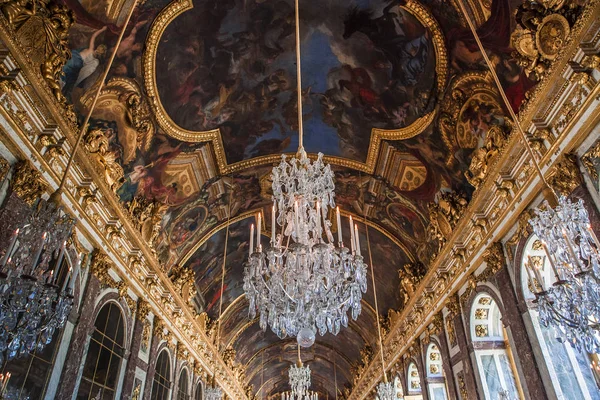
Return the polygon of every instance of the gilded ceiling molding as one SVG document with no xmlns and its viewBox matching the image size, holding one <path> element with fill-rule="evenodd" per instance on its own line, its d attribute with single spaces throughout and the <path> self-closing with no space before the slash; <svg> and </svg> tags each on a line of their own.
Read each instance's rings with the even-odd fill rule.
<svg viewBox="0 0 600 400">
<path fill-rule="evenodd" d="M 39 200 L 46 191 L 48 185 L 45 181 L 40 173 L 33 166 L 28 160 L 21 160 L 16 164 L 10 184 L 11 190 L 20 198 L 30 206 Z"/>
<path fill-rule="evenodd" d="M 589 174 L 593 180 L 599 180 L 598 172 L 595 165 L 598 159 L 600 159 L 600 139 L 581 157 L 581 161 Z"/>
<path fill-rule="evenodd" d="M 63 67 L 71 55 L 68 43 L 68 33 L 71 26 L 75 21 L 73 13 L 64 5 L 57 1 L 27 0 L 16 2 L 4 2 L 0 7 L 1 12 L 0 20 L 5 29 L 13 32 L 11 39 L 22 48 L 28 62 L 36 71 L 36 75 L 41 77 L 46 84 L 46 90 L 50 92 L 55 101 L 63 108 L 64 115 L 73 128 L 77 126 L 77 119 L 72 107 L 68 103 L 61 90 L 59 83 Z"/>
<path fill-rule="evenodd" d="M 178 126 L 167 113 L 162 104 L 158 91 L 156 79 L 156 58 L 161 37 L 171 22 L 183 13 L 193 8 L 193 0 L 175 0 L 162 10 L 153 22 L 148 34 L 142 63 L 145 88 L 154 114 L 161 129 L 170 136 L 185 142 L 211 142 L 216 157 L 219 174 L 226 174 L 239 171 L 258 166 L 277 163 L 281 159 L 281 155 L 269 155 L 229 164 L 227 162 L 222 139 L 219 129 L 201 132 L 186 130 Z M 325 156 L 324 161 L 331 164 L 354 169 L 368 173 L 372 173 L 375 168 L 382 140 L 399 140 L 411 138 L 421 133 L 434 121 L 436 114 L 435 110 L 416 120 L 408 127 L 392 130 L 372 129 L 371 138 L 366 161 L 364 163 L 340 157 Z M 443 93 L 448 74 L 448 59 L 444 36 L 440 26 L 428 10 L 415 0 L 409 0 L 402 7 L 414 16 L 421 24 L 429 29 L 436 54 L 436 76 L 437 82 L 436 89 L 437 93 Z"/>
</svg>

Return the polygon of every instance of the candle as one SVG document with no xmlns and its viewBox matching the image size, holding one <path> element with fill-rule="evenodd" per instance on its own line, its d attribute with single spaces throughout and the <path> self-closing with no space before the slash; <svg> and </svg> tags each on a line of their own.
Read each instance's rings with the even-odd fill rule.
<svg viewBox="0 0 600 400">
<path fill-rule="evenodd" d="M 552 258 L 547 248 L 545 243 L 542 240 L 542 245 L 546 253 L 550 264 L 554 274 L 556 278 L 556 280 L 560 280 L 560 276 Z"/>
<path fill-rule="evenodd" d="M 72 293 L 74 289 L 74 284 L 78 277 L 81 269 L 81 266 L 83 258 L 83 253 L 80 253 L 78 257 L 78 261 L 72 276 L 69 282 L 69 289 Z"/>
<path fill-rule="evenodd" d="M 13 251 L 19 234 L 19 229 L 16 229 L 13 234 L 11 240 L 11 241 L 3 258 L 1 264 L 2 267 L 5 266 Z"/>
<path fill-rule="evenodd" d="M 67 242 L 65 241 L 61 247 L 58 259 L 55 268 L 56 273 L 54 275 L 54 280 L 59 279 L 60 275 L 60 272 L 64 255 L 65 250 Z"/>
<path fill-rule="evenodd" d="M 257 224 L 256 243 L 256 247 L 258 252 L 262 251 L 261 250 L 261 239 L 262 219 L 262 214 L 260 211 L 258 214 L 257 220 Z"/>
<path fill-rule="evenodd" d="M 528 264 L 530 263 L 525 263 L 525 267 L 528 277 L 528 282 L 530 285 L 533 293 L 535 293 L 537 292 L 533 278 L 531 274 L 531 266 Z"/>
<path fill-rule="evenodd" d="M 351 250 L 353 254 L 355 251 L 354 233 L 353 220 L 352 216 L 349 216 L 350 237 L 351 246 Z"/>
<path fill-rule="evenodd" d="M 274 246 L 276 241 L 276 217 L 275 202 L 272 207 L 271 230 L 271 240 L 272 246 Z"/>
<path fill-rule="evenodd" d="M 69 279 L 71 276 L 72 271 L 72 267 L 69 267 L 69 269 L 65 277 L 65 279 L 61 288 L 60 293 L 62 293 L 65 289 L 67 287 L 67 283 L 70 281 L 71 281 L 69 287 L 72 288 L 73 286 L 74 281 L 74 277 L 69 280 Z"/>
<path fill-rule="evenodd" d="M 567 247 L 570 253 L 572 258 L 576 261 L 577 265 L 579 268 L 579 272 L 583 272 L 584 270 L 581 264 L 580 263 L 579 257 L 578 257 L 573 249 L 571 240 L 570 239 L 566 233 L 566 232 L 563 228 L 562 233 L 564 238 L 567 244 Z"/>
<path fill-rule="evenodd" d="M 249 256 L 251 256 L 253 252 L 254 242 L 254 224 L 251 224 L 250 231 L 250 243 L 249 252 Z"/>
<path fill-rule="evenodd" d="M 359 236 L 358 231 L 358 227 L 356 223 L 354 226 L 354 229 L 355 235 L 354 235 L 356 243 L 355 245 L 356 247 L 356 254 L 360 256 L 361 255 L 360 244 Z"/>
<path fill-rule="evenodd" d="M 43 236 L 42 237 L 42 242 L 39 248 L 37 253 L 33 259 L 33 262 L 31 267 L 31 271 L 32 273 L 35 269 L 37 265 L 42 252 L 46 241 L 47 236 L 47 232 L 44 232 Z"/>
<path fill-rule="evenodd" d="M 327 223 L 327 219 L 326 212 L 322 212 L 322 220 L 323 226 L 325 229 L 326 234 L 328 242 L 331 243 L 334 241 L 333 236 L 330 229 L 330 225 Z"/>
<path fill-rule="evenodd" d="M 532 268 L 536 278 L 539 284 L 542 291 L 546 290 L 545 289 L 543 280 L 539 270 L 534 264 L 532 261 L 530 256 L 528 254 L 528 260 L 529 264 Z"/>
<path fill-rule="evenodd" d="M 336 220 L 337 226 L 338 242 L 341 248 L 343 242 L 342 238 L 342 234 L 341 219 L 339 206 L 337 207 L 336 208 Z"/>
</svg>

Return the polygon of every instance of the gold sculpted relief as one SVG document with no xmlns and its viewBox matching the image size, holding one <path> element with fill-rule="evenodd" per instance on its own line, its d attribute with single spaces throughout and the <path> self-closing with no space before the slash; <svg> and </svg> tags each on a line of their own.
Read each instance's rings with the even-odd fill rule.
<svg viewBox="0 0 600 400">
<path fill-rule="evenodd" d="M 451 192 L 441 193 L 437 202 L 432 202 L 428 204 L 430 222 L 429 229 L 429 234 L 432 240 L 438 241 L 438 251 L 442 248 L 445 243 L 450 237 L 461 216 L 464 212 L 468 204 L 465 193 Z"/>
<path fill-rule="evenodd" d="M 526 1 L 518 8 L 515 17 L 518 25 L 511 35 L 511 44 L 516 50 L 514 54 L 527 75 L 534 81 L 540 81 L 545 75 L 551 62 L 555 60 L 570 34 L 571 29 L 580 12 L 580 7 L 572 1 L 557 1 L 535 0 L 533 1 Z"/>
<path fill-rule="evenodd" d="M 46 190 L 46 184 L 41 175 L 32 165 L 28 160 L 18 161 L 16 165 L 11 182 L 11 190 L 19 197 L 29 205 L 32 206 L 35 202 L 39 200 Z"/>
</svg>

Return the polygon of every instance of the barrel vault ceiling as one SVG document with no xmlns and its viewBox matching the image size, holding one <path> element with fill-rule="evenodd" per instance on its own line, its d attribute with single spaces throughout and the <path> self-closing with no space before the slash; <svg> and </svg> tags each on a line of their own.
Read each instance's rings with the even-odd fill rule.
<svg viewBox="0 0 600 400">
<path fill-rule="evenodd" d="M 296 358 L 295 339 L 279 339 L 249 319 L 242 287 L 243 262 L 247 256 L 249 228 L 255 214 L 271 205 L 269 173 L 283 153 L 295 153 L 298 143 L 296 109 L 294 43 L 294 10 L 292 0 L 146 0 L 134 12 L 92 118 L 85 145 L 106 171 L 105 176 L 167 273 L 175 266 L 187 266 L 196 272 L 198 310 L 217 320 L 222 297 L 222 341 L 235 350 L 235 361 L 246 367 L 246 381 L 266 398 L 287 389 L 287 368 Z M 457 83 L 468 77 L 489 84 L 481 57 L 454 0 L 321 0 L 300 0 L 305 148 L 311 154 L 323 152 L 335 171 L 336 201 L 344 215 L 354 215 L 359 224 L 363 254 L 367 254 L 366 232 L 368 228 L 381 317 L 401 308 L 408 295 L 400 279 L 420 275 L 438 251 L 438 245 L 430 225 L 430 204 L 438 202 L 442 192 L 459 192 L 467 201 L 473 189 L 467 178 L 472 159 L 490 126 L 504 124 L 504 113 L 492 91 L 472 101 L 456 104 L 463 94 Z M 60 0 L 73 10 L 77 21 L 71 28 L 69 41 L 73 56 L 63 71 L 62 91 L 81 116 L 87 111 L 100 75 L 114 47 L 131 1 Z M 313 371 L 313 390 L 334 399 L 334 366 L 340 393 L 351 386 L 353 373 L 376 342 L 374 291 L 369 287 L 360 317 L 337 336 L 318 337 L 315 345 L 301 354 Z M 520 0 L 467 0 L 485 44 L 500 73 L 515 109 L 531 84 L 510 55 L 511 17 Z M 221 292 L 221 273 L 228 220 L 229 231 L 224 288 Z"/>
</svg>

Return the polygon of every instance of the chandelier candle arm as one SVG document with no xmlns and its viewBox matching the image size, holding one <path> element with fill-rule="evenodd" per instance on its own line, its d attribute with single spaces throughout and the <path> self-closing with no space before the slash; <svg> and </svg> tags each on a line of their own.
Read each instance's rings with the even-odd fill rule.
<svg viewBox="0 0 600 400">
<path fill-rule="evenodd" d="M 252 255 L 254 251 L 254 224 L 251 224 L 250 230 L 250 234 L 249 253 L 249 257 L 252 256 Z"/>
</svg>

